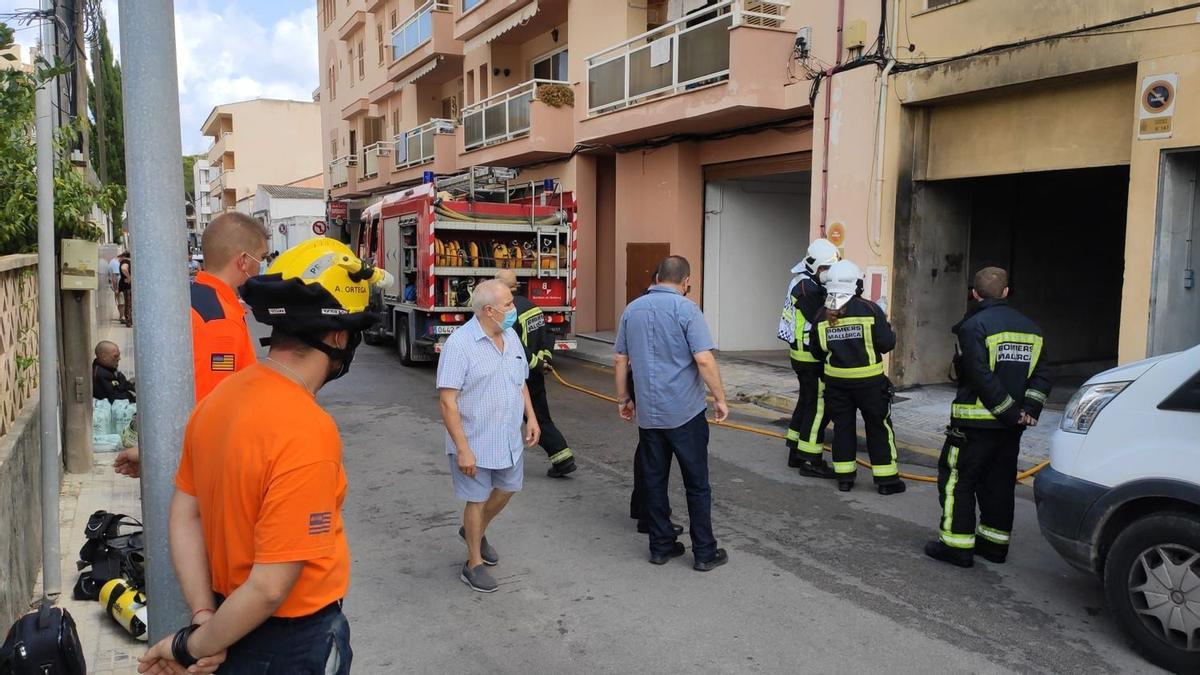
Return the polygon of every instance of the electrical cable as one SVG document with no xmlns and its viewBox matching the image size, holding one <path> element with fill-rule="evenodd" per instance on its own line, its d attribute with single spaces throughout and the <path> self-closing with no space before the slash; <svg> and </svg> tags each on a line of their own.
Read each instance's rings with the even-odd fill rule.
<svg viewBox="0 0 1200 675">
<path fill-rule="evenodd" d="M 728 422 L 720 422 L 706 419 L 707 423 L 712 426 L 728 428 L 782 440 L 786 440 L 786 435 L 752 426 Z M 559 383 L 570 389 L 593 397 L 613 403 L 619 402 L 615 397 L 609 396 L 566 381 L 552 366 L 549 371 Z M 1029 469 L 1016 473 L 1016 480 L 1020 481 L 1035 475 L 1050 464 L 1049 460 L 1045 460 Z M 928 483 L 937 483 L 937 477 L 910 473 L 901 471 L 898 475 L 904 479 Z M 865 468 L 871 468 L 870 463 L 860 458 L 856 458 L 856 463 Z M 831 452 L 831 447 L 824 446 L 825 451 Z"/>
</svg>

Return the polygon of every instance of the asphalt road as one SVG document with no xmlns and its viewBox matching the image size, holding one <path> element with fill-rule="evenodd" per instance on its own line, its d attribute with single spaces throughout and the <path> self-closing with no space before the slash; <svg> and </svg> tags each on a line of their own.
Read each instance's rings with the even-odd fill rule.
<svg viewBox="0 0 1200 675">
<path fill-rule="evenodd" d="M 1019 486 L 1013 548 L 1008 564 L 961 570 L 925 559 L 920 550 L 938 519 L 936 487 L 910 482 L 908 493 L 887 498 L 875 494 L 864 471 L 855 492 L 839 494 L 831 482 L 801 478 L 785 466 L 782 443 L 764 436 L 714 428 L 709 452 L 716 536 L 732 560 L 709 574 L 691 570 L 691 553 L 660 568 L 646 563 L 647 543 L 627 517 L 635 429 L 617 418 L 614 406 L 551 383 L 551 409 L 578 457 L 579 470 L 565 481 L 546 478 L 547 460 L 539 447 L 527 452 L 525 488 L 491 527 L 489 538 L 500 554 L 499 593 L 474 593 L 457 578 L 466 550 L 457 535 L 462 507 L 452 494 L 431 367 L 404 369 L 389 348 L 363 346 L 347 377 L 328 386 L 318 397 L 340 424 L 350 487 L 345 513 L 355 567 L 346 609 L 351 621 L 356 673 L 474 673 L 789 672 L 1155 672 L 1128 648 L 1107 614 L 1099 583 L 1063 563 L 1039 535 L 1031 489 Z M 559 358 L 564 377 L 580 385 L 611 392 L 611 375 L 593 366 Z M 678 521 L 687 523 L 678 470 L 671 480 Z M 743 409 L 738 421 L 769 425 L 760 413 Z"/>
</svg>

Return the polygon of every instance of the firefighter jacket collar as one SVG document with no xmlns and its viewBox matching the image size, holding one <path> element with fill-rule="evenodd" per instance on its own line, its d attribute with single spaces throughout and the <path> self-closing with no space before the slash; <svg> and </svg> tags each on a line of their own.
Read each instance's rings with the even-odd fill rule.
<svg viewBox="0 0 1200 675">
<path fill-rule="evenodd" d="M 221 279 L 205 271 L 197 272 L 194 282 L 202 284 L 211 287 L 226 304 L 236 306 L 240 305 L 240 300 L 237 292 Z"/>
<path fill-rule="evenodd" d="M 968 308 L 962 320 L 956 324 L 951 328 L 951 332 L 957 335 L 962 325 L 972 317 L 981 312 L 992 307 L 1001 306 L 1008 306 L 1007 299 L 1001 298 L 994 298 L 990 299 L 986 299 L 976 302 L 972 302 Z"/>
</svg>

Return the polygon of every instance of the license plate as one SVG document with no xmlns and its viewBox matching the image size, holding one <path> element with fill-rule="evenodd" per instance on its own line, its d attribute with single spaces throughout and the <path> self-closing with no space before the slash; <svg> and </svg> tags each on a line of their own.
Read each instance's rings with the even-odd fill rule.
<svg viewBox="0 0 1200 675">
<path fill-rule="evenodd" d="M 460 327 L 455 325 L 439 325 L 434 327 L 434 334 L 439 335 L 448 335 L 452 333 Z"/>
</svg>

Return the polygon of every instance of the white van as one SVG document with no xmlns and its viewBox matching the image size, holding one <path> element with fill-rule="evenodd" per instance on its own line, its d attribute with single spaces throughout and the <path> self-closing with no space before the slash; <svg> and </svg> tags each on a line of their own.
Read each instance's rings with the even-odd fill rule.
<svg viewBox="0 0 1200 675">
<path fill-rule="evenodd" d="M 1102 579 L 1109 608 L 1138 650 L 1154 663 L 1177 672 L 1200 672 L 1200 349 L 1200 345 L 1183 352 L 1146 360 L 1109 370 L 1088 380 L 1069 402 L 1051 444 L 1051 465 L 1037 475 L 1034 487 L 1040 525 L 1043 535 L 1069 563 Z"/>
</svg>

